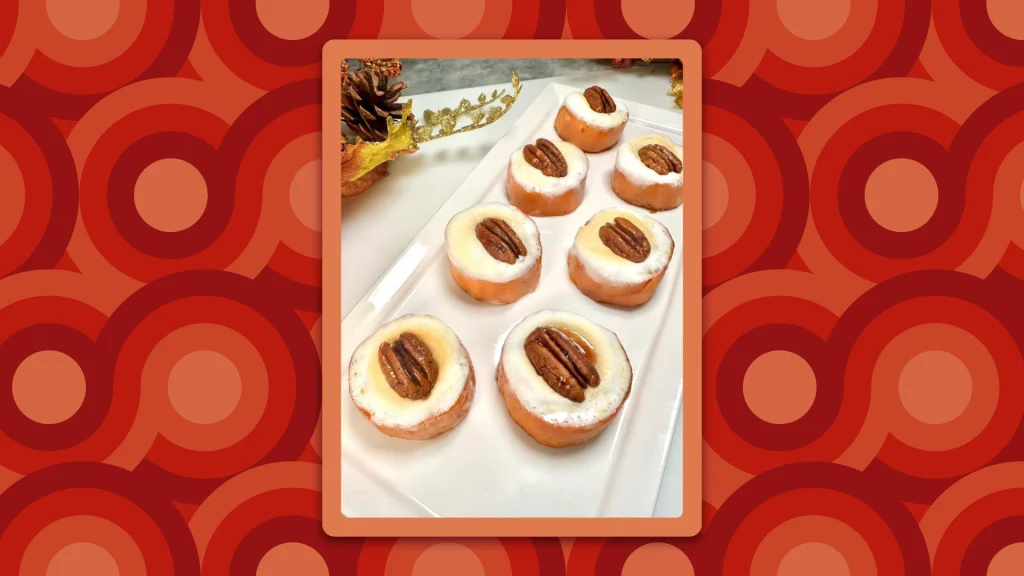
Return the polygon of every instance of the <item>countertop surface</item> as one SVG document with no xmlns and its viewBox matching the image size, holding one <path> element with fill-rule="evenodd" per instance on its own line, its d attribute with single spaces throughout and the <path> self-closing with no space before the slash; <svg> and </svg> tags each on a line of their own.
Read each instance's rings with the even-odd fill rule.
<svg viewBox="0 0 1024 576">
<path fill-rule="evenodd" d="M 342 314 L 343 318 L 394 261 L 408 244 L 548 83 L 555 82 L 583 88 L 596 84 L 636 102 L 677 111 L 670 96 L 667 65 L 657 64 L 617 70 L 599 61 L 564 61 L 569 68 L 545 64 L 545 69 L 512 67 L 498 61 L 477 71 L 449 74 L 444 82 L 434 82 L 433 87 L 449 87 L 460 84 L 494 81 L 499 83 L 436 92 L 411 94 L 414 84 L 423 88 L 420 78 L 442 76 L 437 72 L 426 74 L 427 68 L 417 69 L 404 60 L 403 79 L 411 85 L 406 93 L 413 101 L 413 113 L 455 106 L 463 97 L 475 101 L 477 94 L 503 88 L 510 89 L 511 70 L 516 69 L 525 80 L 519 100 L 505 117 L 494 124 L 476 131 L 431 142 L 412 155 L 404 156 L 389 166 L 390 174 L 362 195 L 342 201 Z M 682 431 L 677 419 L 654 516 L 679 516 L 682 511 Z M 589 70 L 584 74 L 539 78 L 546 71 Z M 530 65 L 525 59 L 518 66 Z"/>
</svg>

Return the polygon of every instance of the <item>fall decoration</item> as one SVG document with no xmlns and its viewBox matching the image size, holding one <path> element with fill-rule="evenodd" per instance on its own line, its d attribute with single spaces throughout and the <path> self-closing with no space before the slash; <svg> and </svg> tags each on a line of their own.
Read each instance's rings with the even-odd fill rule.
<svg viewBox="0 0 1024 576">
<path fill-rule="evenodd" d="M 671 80 L 670 89 L 668 95 L 673 96 L 675 105 L 679 108 L 683 108 L 683 73 L 681 60 L 677 59 L 672 59 L 670 73 Z M 638 60 L 644 63 L 650 63 L 654 60 L 650 58 L 635 59 L 625 58 L 612 59 L 614 68 L 628 68 L 634 66 Z M 658 60 L 663 62 L 665 60 Z"/>
<path fill-rule="evenodd" d="M 668 95 L 675 97 L 675 104 L 679 109 L 683 108 L 683 71 L 682 62 L 679 60 L 674 60 L 670 69 L 671 85 Z"/>
<path fill-rule="evenodd" d="M 465 98 L 454 108 L 445 108 L 439 111 L 425 110 L 423 114 L 424 126 L 417 126 L 418 120 L 411 115 L 412 101 L 390 104 L 397 107 L 397 114 L 390 113 L 383 117 L 386 132 L 380 141 L 369 141 L 360 134 L 355 143 L 343 142 L 341 154 L 342 196 L 351 196 L 361 193 L 374 183 L 387 175 L 387 163 L 402 154 L 414 153 L 422 143 L 478 129 L 494 123 L 506 114 L 518 98 L 522 88 L 518 73 L 513 71 L 512 82 L 513 92 L 509 95 L 504 89 L 492 91 L 492 95 L 480 94 L 475 105 Z M 470 123 L 458 128 L 459 118 L 467 114 L 471 114 Z M 484 107 L 500 102 L 485 112 Z"/>
<path fill-rule="evenodd" d="M 357 71 L 345 73 L 341 97 L 341 115 L 344 121 L 354 133 L 366 141 L 377 142 L 382 141 L 388 136 L 387 123 L 388 118 L 397 119 L 401 117 L 402 104 L 396 102 L 407 85 L 404 81 L 389 86 L 388 77 L 384 72 L 365 67 Z"/>
</svg>

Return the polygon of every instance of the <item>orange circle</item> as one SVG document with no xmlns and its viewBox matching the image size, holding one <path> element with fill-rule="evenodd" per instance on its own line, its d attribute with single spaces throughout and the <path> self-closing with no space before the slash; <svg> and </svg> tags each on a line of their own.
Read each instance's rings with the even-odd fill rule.
<svg viewBox="0 0 1024 576">
<path fill-rule="evenodd" d="M 276 546 L 265 554 L 257 567 L 256 576 L 287 576 L 299 574 L 306 576 L 328 576 L 330 571 L 326 562 L 318 552 L 306 544 L 295 542 L 287 542 Z"/>
<path fill-rule="evenodd" d="M 1013 39 L 1024 40 L 1024 4 L 1019 0 L 987 0 L 986 4 L 988 15 L 994 26 L 1001 33 Z"/>
<path fill-rule="evenodd" d="M 446 542 L 433 545 L 424 551 L 418 556 L 411 572 L 412 576 L 437 576 L 455 574 L 462 576 L 485 576 L 483 565 L 478 555 L 465 546 L 457 543 Z"/>
<path fill-rule="evenodd" d="M 704 161 L 703 182 L 704 196 L 703 213 L 703 229 L 706 230 L 720 221 L 727 209 L 729 201 L 729 191 L 728 182 L 725 176 L 719 168 L 710 162 Z"/>
<path fill-rule="evenodd" d="M 797 37 L 808 40 L 819 40 L 830 37 L 839 31 L 847 20 L 850 14 L 851 4 L 850 0 L 778 0 L 776 7 L 780 20 L 787 30 Z"/>
<path fill-rule="evenodd" d="M 330 0 L 306 0 L 301 3 L 301 9 L 296 9 L 295 3 L 288 0 L 256 0 L 255 5 L 258 18 L 264 27 L 275 36 L 288 40 L 295 40 L 308 37 L 315 33 L 323 24 L 327 17 L 330 6 Z"/>
<path fill-rule="evenodd" d="M 865 187 L 865 198 L 867 210 L 873 219 L 884 228 L 897 232 L 905 232 L 919 228 L 930 219 L 936 208 L 938 201 L 938 188 L 935 178 L 926 167 L 916 161 L 904 158 L 896 158 L 888 161 L 878 166 L 869 177 Z"/>
<path fill-rule="evenodd" d="M 483 18 L 485 7 L 485 0 L 450 0 L 442 5 L 430 0 L 412 0 L 412 14 L 416 22 L 426 34 L 439 39 L 456 39 L 465 36 L 474 30 Z"/>
<path fill-rule="evenodd" d="M 110 553 L 102 547 L 90 542 L 76 542 L 64 547 L 55 554 L 48 565 L 46 572 L 46 576 L 61 576 L 75 574 L 87 574 L 91 576 L 119 576 L 120 572 L 116 561 Z"/>
<path fill-rule="evenodd" d="M 987 576 L 1019 576 L 1021 568 L 1024 564 L 1024 542 L 1016 542 L 1003 548 L 993 556 L 986 572 Z"/>
<path fill-rule="evenodd" d="M 241 396 L 241 376 L 236 366 L 223 354 L 208 350 L 198 350 L 183 356 L 172 368 L 168 377 L 168 392 L 172 406 L 185 419 L 198 424 L 209 424 L 223 420 L 235 409 Z"/>
<path fill-rule="evenodd" d="M 908 413 L 919 421 L 929 424 L 942 424 L 957 418 L 966 408 L 971 398 L 973 386 L 970 371 L 961 359 L 946 350 L 929 350 L 916 355 L 907 362 L 899 377 L 899 394 L 901 402 Z"/>
<path fill-rule="evenodd" d="M 75 40 L 89 40 L 101 36 L 111 28 L 116 20 L 120 9 L 120 0 L 96 0 L 89 2 L 84 2 L 80 0 L 46 0 L 46 10 L 49 20 L 60 33 Z"/>
<path fill-rule="evenodd" d="M 136 182 L 134 192 L 134 200 L 137 211 L 144 221 L 155 229 L 167 232 L 174 232 L 186 229 L 197 221 L 204 212 L 207 202 L 207 185 L 201 173 L 189 163 L 177 158 L 165 158 L 152 163 L 141 172 Z"/>
<path fill-rule="evenodd" d="M 25 202 L 25 189 L 23 177 L 15 159 L 4 147 L 0 146 L 0 182 L 3 182 L 4 193 L 0 195 L 0 246 L 15 232 L 23 213 Z"/>
<path fill-rule="evenodd" d="M 321 227 L 321 216 L 319 195 L 321 187 L 321 160 L 317 159 L 309 162 L 296 172 L 290 184 L 289 195 L 291 207 L 298 220 L 308 228 L 319 231 Z"/>
<path fill-rule="evenodd" d="M 53 424 L 67 420 L 82 406 L 86 392 L 86 379 L 79 365 L 69 356 L 61 352 L 50 350 L 43 350 L 26 357 L 15 371 L 12 383 L 12 390 L 15 403 L 23 414 L 33 421 L 44 424 Z"/>
<path fill-rule="evenodd" d="M 777 576 L 806 576 L 826 574 L 833 576 L 849 576 L 851 572 L 849 565 L 841 553 L 832 546 L 818 542 L 806 542 L 791 549 L 782 559 L 778 568 Z"/>
<path fill-rule="evenodd" d="M 662 542 L 653 542 L 644 545 L 633 551 L 627 559 L 622 568 L 621 576 L 657 576 L 661 575 L 686 576 L 693 576 L 695 572 L 689 559 L 679 548 Z"/>
<path fill-rule="evenodd" d="M 693 16 L 695 5 L 694 0 L 678 0 L 674 2 L 663 2 L 655 0 L 640 1 L 634 0 L 629 2 L 622 0 L 621 5 L 622 14 L 628 25 L 639 35 L 651 39 L 665 39 L 674 37 L 682 31 L 688 24 Z"/>
<path fill-rule="evenodd" d="M 795 421 L 809 410 L 816 395 L 816 379 L 813 371 L 808 362 L 795 353 L 784 350 L 773 350 L 761 355 L 752 362 L 744 375 L 743 386 L 744 399 L 751 410 L 759 419 L 776 424 L 783 424 Z"/>
</svg>

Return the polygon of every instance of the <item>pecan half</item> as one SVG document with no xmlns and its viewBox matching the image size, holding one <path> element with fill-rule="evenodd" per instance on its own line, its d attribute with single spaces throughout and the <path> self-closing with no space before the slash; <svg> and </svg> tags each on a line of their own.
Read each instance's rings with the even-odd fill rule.
<svg viewBox="0 0 1024 576">
<path fill-rule="evenodd" d="M 637 263 L 645 261 L 650 253 L 650 244 L 643 231 L 626 218 L 616 217 L 612 222 L 604 224 L 599 230 L 599 237 L 604 245 L 608 247 L 615 254 L 632 262 Z"/>
<path fill-rule="evenodd" d="M 592 110 L 601 113 L 612 113 L 616 111 L 616 106 L 614 100 L 606 90 L 596 85 L 585 90 L 583 94 Z"/>
<path fill-rule="evenodd" d="M 529 144 L 525 146 L 523 153 L 526 160 L 531 166 L 539 170 L 545 175 L 551 177 L 565 177 L 567 174 L 567 164 L 565 158 L 557 147 L 550 141 L 540 137 L 535 144 Z"/>
<path fill-rule="evenodd" d="M 576 403 L 583 402 L 585 388 L 599 386 L 600 377 L 594 365 L 579 346 L 558 329 L 549 327 L 539 327 L 528 336 L 524 346 L 527 356 L 537 373 L 555 392 Z"/>
<path fill-rule="evenodd" d="M 475 232 L 478 239 L 489 254 L 495 259 L 507 264 L 513 264 L 521 257 L 527 255 L 527 249 L 512 227 L 504 220 L 493 218 L 486 218 L 476 225 Z"/>
<path fill-rule="evenodd" d="M 414 400 L 426 398 L 430 393 L 437 379 L 439 369 L 431 351 L 421 339 L 411 333 L 403 332 L 396 341 L 381 343 L 378 352 L 378 361 L 386 379 L 393 390 L 404 398 Z"/>
<path fill-rule="evenodd" d="M 674 153 L 664 146 L 657 144 L 644 145 L 637 153 L 642 162 L 649 168 L 661 175 L 665 175 L 671 172 L 679 174 L 682 170 L 682 162 Z"/>
</svg>

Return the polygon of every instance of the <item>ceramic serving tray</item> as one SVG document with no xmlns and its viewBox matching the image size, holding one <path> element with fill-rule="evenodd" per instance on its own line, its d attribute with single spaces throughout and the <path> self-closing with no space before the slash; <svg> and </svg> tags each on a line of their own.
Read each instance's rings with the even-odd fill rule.
<svg viewBox="0 0 1024 576">
<path fill-rule="evenodd" d="M 682 398 L 682 207 L 653 214 L 671 233 L 676 245 L 668 270 L 653 298 L 640 308 L 628 309 L 595 303 L 580 293 L 568 278 L 566 257 L 577 230 L 599 209 L 627 206 L 610 190 L 616 150 L 588 155 L 590 165 L 583 204 L 569 216 L 536 218 L 543 248 L 542 275 L 536 291 L 507 306 L 480 303 L 466 295 L 451 278 L 444 249 L 444 229 L 452 215 L 482 202 L 506 202 L 505 179 L 510 154 L 540 137 L 557 139 L 552 123 L 564 97 L 576 89 L 553 83 L 543 91 L 341 323 L 341 436 L 342 514 L 351 517 L 650 517 L 654 507 Z M 621 411 L 601 435 L 585 445 L 554 450 L 537 444 L 510 419 L 495 382 L 495 368 L 506 333 L 524 316 L 548 308 L 577 313 L 617 333 L 634 369 L 633 390 Z M 476 395 L 467 418 L 452 431 L 428 441 L 399 440 L 382 434 L 358 412 L 348 393 L 347 366 L 355 347 L 384 323 L 404 314 L 431 314 L 454 329 L 471 356 L 476 374 Z M 682 114 L 630 102 L 629 94 L 615 93 L 629 107 L 631 117 L 620 140 L 657 132 L 682 143 Z"/>
</svg>

